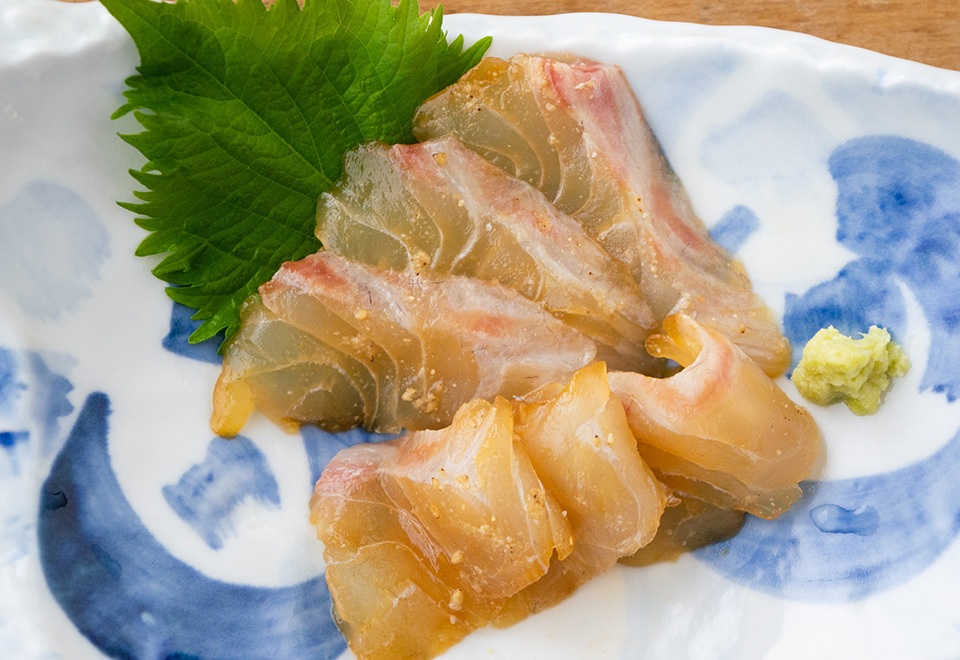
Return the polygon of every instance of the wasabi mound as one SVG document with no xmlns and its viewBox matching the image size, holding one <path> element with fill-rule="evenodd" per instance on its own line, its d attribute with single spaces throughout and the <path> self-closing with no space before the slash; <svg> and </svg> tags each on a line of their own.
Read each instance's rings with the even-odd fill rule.
<svg viewBox="0 0 960 660">
<path fill-rule="evenodd" d="M 892 378 L 905 375 L 910 367 L 910 362 L 902 348 L 892 340 L 887 330 L 874 326 L 858 340 L 846 336 L 832 326 L 817 332 L 804 348 L 802 359 L 792 374 L 791 379 L 801 394 L 810 401 L 822 405 L 843 401 L 852 412 L 858 415 L 875 414 L 879 409 L 884 391 L 890 386 Z"/>
</svg>

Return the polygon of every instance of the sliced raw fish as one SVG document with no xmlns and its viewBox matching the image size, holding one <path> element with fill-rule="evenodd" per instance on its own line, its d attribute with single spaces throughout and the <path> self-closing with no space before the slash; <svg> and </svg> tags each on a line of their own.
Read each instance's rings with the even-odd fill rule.
<svg viewBox="0 0 960 660">
<path fill-rule="evenodd" d="M 573 551 L 565 558 L 555 559 L 548 574 L 510 599 L 496 622 L 498 626 L 509 624 L 559 602 L 588 580 L 606 571 L 622 557 L 632 555 L 655 538 L 668 493 L 641 458 L 622 405 L 609 388 L 605 364 L 599 362 L 578 371 L 566 387 L 537 393 L 517 405 L 517 434 L 543 484 L 562 506 L 575 540 Z"/>
<path fill-rule="evenodd" d="M 556 210 L 535 187 L 505 174 L 453 138 L 443 138 L 414 145 L 365 144 L 346 155 L 344 176 L 333 190 L 320 196 L 317 235 L 328 251 L 380 267 L 398 269 L 421 268 L 497 281 L 540 303 L 545 309 L 597 342 L 598 356 L 614 368 L 651 374 L 659 372 L 659 363 L 644 350 L 644 340 L 658 324 L 630 271 L 592 238 L 576 220 Z"/>
<path fill-rule="evenodd" d="M 796 404 L 737 347 L 723 335 L 685 315 L 667 317 L 663 324 L 665 334 L 651 335 L 646 344 L 650 353 L 674 360 L 685 368 L 669 378 L 656 379 L 629 372 L 610 373 L 610 387 L 621 401 L 643 457 L 665 484 L 682 494 L 688 494 L 723 508 L 742 510 L 770 520 L 786 510 L 801 494 L 798 483 L 809 476 L 820 451 L 820 432 L 808 411 Z"/>
<path fill-rule="evenodd" d="M 628 265 L 658 320 L 677 312 L 689 313 L 732 339 L 770 376 L 782 374 L 790 362 L 789 344 L 779 331 L 774 316 L 754 291 L 740 262 L 712 241 L 644 118 L 638 102 L 619 68 L 579 58 L 555 59 L 520 54 L 508 61 L 487 58 L 453 85 L 424 102 L 414 121 L 414 133 L 421 141 L 451 134 L 501 169 L 538 187 L 561 211 L 574 217 L 612 254 Z"/>
<path fill-rule="evenodd" d="M 513 404 L 498 396 L 492 403 L 476 400 L 462 405 L 449 428 L 412 433 L 400 439 L 375 445 L 358 445 L 341 451 L 324 471 L 311 502 L 311 518 L 324 545 L 328 582 L 341 628 L 357 657 L 429 657 L 482 624 L 510 625 L 567 597 L 579 586 L 654 540 L 669 494 L 640 457 L 622 405 L 608 385 L 606 366 L 599 362 L 579 370 L 567 385 L 549 384 Z"/>
<path fill-rule="evenodd" d="M 493 619 L 507 598 L 546 574 L 552 556 L 568 557 L 573 545 L 572 531 L 557 502 L 542 484 L 514 430 L 513 412 L 508 402 L 498 397 L 493 403 L 477 400 L 463 405 L 447 429 L 416 432 L 394 441 L 353 446 L 339 452 L 323 472 L 311 501 L 311 519 L 324 546 L 327 579 L 339 625 L 357 658 L 428 658 L 438 654 L 470 632 Z"/>
<path fill-rule="evenodd" d="M 298 329 L 278 317 L 265 307 L 259 297 L 251 297 L 241 309 L 241 329 L 232 340 L 225 355 L 223 371 L 214 393 L 214 414 L 212 425 L 219 434 L 232 437 L 239 432 L 254 405 L 292 431 L 300 425 L 323 418 L 325 429 L 340 430 L 351 428 L 362 418 L 364 409 L 375 406 L 376 388 L 369 382 L 369 371 L 363 363 L 331 348 L 311 335 Z"/>
<path fill-rule="evenodd" d="M 438 428 L 448 425 L 460 404 L 473 399 L 524 395 L 547 383 L 565 380 L 595 358 L 595 344 L 574 329 L 545 312 L 540 306 L 497 283 L 434 273 L 378 269 L 322 252 L 296 262 L 288 262 L 260 290 L 260 300 L 249 303 L 240 331 L 227 347 L 223 367 L 214 392 L 213 429 L 223 435 L 237 434 L 255 405 L 270 418 L 290 427 L 309 422 L 336 431 L 358 424 L 375 431 Z M 296 352 L 303 352 L 300 365 Z"/>
</svg>

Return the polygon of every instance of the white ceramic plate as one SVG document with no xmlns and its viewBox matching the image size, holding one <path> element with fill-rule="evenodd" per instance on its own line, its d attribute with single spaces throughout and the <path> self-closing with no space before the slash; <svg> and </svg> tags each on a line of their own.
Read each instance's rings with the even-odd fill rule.
<svg viewBox="0 0 960 660">
<path fill-rule="evenodd" d="M 491 54 L 564 49 L 622 66 L 697 209 L 719 239 L 743 258 L 760 293 L 783 318 L 786 334 L 799 343 L 830 322 L 849 332 L 884 324 L 904 345 L 914 364 L 877 416 L 857 419 L 844 408 L 814 409 L 828 445 L 824 468 L 792 511 L 775 522 L 750 521 L 738 538 L 667 564 L 641 569 L 618 568 L 584 586 L 571 600 L 505 631 L 480 630 L 447 654 L 451 658 L 668 658 L 673 659 L 958 658 L 960 637 L 960 363 L 960 75 L 794 34 L 751 28 L 711 28 L 594 14 L 530 18 L 447 16 L 448 31 L 495 38 Z M 0 656 L 17 658 L 336 658 L 345 646 L 330 622 L 320 549 L 306 520 L 306 502 L 320 467 L 352 437 L 334 438 L 310 429 L 292 437 L 255 418 L 240 442 L 224 443 L 208 430 L 210 390 L 218 372 L 211 348 L 187 348 L 183 337 L 189 323 L 149 273 L 153 261 L 133 257 L 143 233 L 114 200 L 131 200 L 134 182 L 125 172 L 143 160 L 115 134 L 138 130 L 132 119 L 108 120 L 138 59 L 129 38 L 98 4 L 70 5 L 44 0 L 0 0 L 0 520 Z"/>
</svg>

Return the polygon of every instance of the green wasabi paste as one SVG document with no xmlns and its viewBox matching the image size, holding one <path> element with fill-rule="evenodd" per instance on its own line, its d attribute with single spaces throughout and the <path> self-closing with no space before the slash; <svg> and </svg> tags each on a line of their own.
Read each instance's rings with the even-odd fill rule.
<svg viewBox="0 0 960 660">
<path fill-rule="evenodd" d="M 887 330 L 874 326 L 858 340 L 845 336 L 832 326 L 817 332 L 804 348 L 803 357 L 790 378 L 803 397 L 815 403 L 825 405 L 842 400 L 852 412 L 858 415 L 874 414 L 879 410 L 883 392 L 889 387 L 892 378 L 905 375 L 910 367 L 910 362 L 902 348 L 892 340 Z"/>
</svg>

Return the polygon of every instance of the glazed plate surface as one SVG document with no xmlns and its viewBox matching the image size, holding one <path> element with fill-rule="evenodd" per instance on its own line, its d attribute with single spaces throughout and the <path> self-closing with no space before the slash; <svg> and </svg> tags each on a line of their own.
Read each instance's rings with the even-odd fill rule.
<svg viewBox="0 0 960 660">
<path fill-rule="evenodd" d="M 796 352 L 819 327 L 832 324 L 848 334 L 881 324 L 903 344 L 914 366 L 874 417 L 856 418 L 843 407 L 813 408 L 828 450 L 819 472 L 789 514 L 769 523 L 751 518 L 739 536 L 671 563 L 640 569 L 618 567 L 588 584 L 566 602 L 507 630 L 481 629 L 443 657 L 789 660 L 819 657 L 948 659 L 960 656 L 960 198 L 960 75 L 790 33 L 754 28 L 711 28 L 597 14 L 529 18 L 448 15 L 443 23 L 451 35 L 493 36 L 492 55 L 565 50 L 623 67 L 669 159 L 715 238 L 743 259 L 758 291 L 778 314 Z M 116 135 L 139 130 L 133 118 L 109 119 L 138 60 L 132 41 L 98 3 L 70 5 L 46 0 L 1 0 L 0 7 L 0 536 L 0 655 L 18 660 L 117 658 L 336 658 L 349 652 L 330 618 L 320 547 L 307 520 L 307 502 L 320 470 L 339 448 L 366 439 L 360 432 L 333 436 L 308 428 L 292 436 L 255 416 L 235 442 L 216 438 L 209 429 L 210 392 L 219 370 L 215 346 L 186 344 L 193 324 L 149 272 L 155 261 L 133 256 L 144 233 L 115 201 L 131 201 L 135 183 L 126 172 L 143 159 Z M 799 401 L 795 387 L 784 377 L 780 385 Z"/>
</svg>

